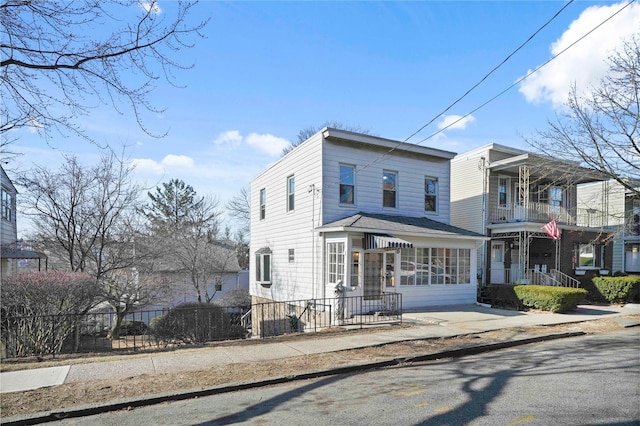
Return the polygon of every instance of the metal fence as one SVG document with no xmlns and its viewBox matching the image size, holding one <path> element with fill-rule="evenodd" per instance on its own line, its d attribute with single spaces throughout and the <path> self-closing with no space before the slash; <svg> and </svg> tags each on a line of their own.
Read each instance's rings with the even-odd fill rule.
<svg viewBox="0 0 640 426">
<path fill-rule="evenodd" d="M 38 356 L 55 356 L 61 354 L 124 351 L 134 351 L 148 349 L 158 349 L 188 344 L 203 344 L 210 341 L 247 338 L 247 329 L 242 323 L 248 309 L 236 308 L 224 308 L 212 305 L 204 308 L 181 308 L 139 311 L 126 315 L 120 325 L 117 335 L 113 333 L 117 318 L 115 312 L 93 312 L 85 314 L 28 316 L 12 315 L 3 313 L 1 323 L 0 357 L 5 358 Z"/>
<path fill-rule="evenodd" d="M 402 294 L 396 293 L 383 293 L 373 298 L 367 298 L 363 296 L 356 296 L 299 300 L 292 301 L 259 303 L 252 306 L 252 332 L 254 336 L 267 337 L 298 332 L 314 331 L 339 326 L 356 326 L 361 328 L 368 324 L 379 323 L 402 323 Z"/>
<path fill-rule="evenodd" d="M 254 304 L 251 309 L 241 308 L 225 308 L 214 306 L 137 311 L 126 315 L 118 328 L 119 332 L 114 334 L 114 326 L 119 320 L 114 312 L 91 312 L 86 314 L 29 316 L 9 314 L 3 311 L 0 326 L 0 358 L 9 358 L 39 356 L 56 356 L 75 353 L 131 352 L 150 349 L 161 349 L 188 344 L 202 344 L 213 341 L 247 338 L 253 336 L 267 337 L 296 332 L 316 331 L 337 326 L 357 326 L 361 328 L 370 323 L 402 323 L 402 295 L 397 293 L 384 293 L 372 298 L 358 296 L 262 303 Z"/>
</svg>

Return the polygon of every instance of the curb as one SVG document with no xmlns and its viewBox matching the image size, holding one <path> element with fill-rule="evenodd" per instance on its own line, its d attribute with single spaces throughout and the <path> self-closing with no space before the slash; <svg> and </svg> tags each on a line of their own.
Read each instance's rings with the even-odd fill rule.
<svg viewBox="0 0 640 426">
<path fill-rule="evenodd" d="M 177 401 L 268 386 L 302 380 L 311 379 L 335 375 L 367 371 L 409 363 L 416 363 L 436 360 L 446 358 L 456 358 L 484 353 L 492 351 L 546 341 L 586 335 L 586 332 L 569 332 L 537 336 L 535 337 L 476 346 L 408 357 L 396 358 L 378 362 L 340 367 L 331 369 L 279 377 L 258 381 L 183 392 L 160 394 L 152 396 L 97 405 L 73 408 L 62 411 L 36 413 L 30 416 L 18 416 L 0 420 L 1 425 L 12 426 L 33 425 L 66 419 L 100 414 L 112 411 L 135 408 L 173 401 Z"/>
</svg>

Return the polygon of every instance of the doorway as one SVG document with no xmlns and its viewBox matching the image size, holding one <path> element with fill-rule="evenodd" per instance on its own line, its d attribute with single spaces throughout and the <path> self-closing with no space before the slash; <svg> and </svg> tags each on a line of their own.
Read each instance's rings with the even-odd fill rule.
<svg viewBox="0 0 640 426">
<path fill-rule="evenodd" d="M 494 284 L 499 283 L 505 283 L 505 269 L 504 265 L 505 249 L 505 245 L 504 241 L 491 241 L 491 252 L 490 275 L 490 283 Z"/>
</svg>

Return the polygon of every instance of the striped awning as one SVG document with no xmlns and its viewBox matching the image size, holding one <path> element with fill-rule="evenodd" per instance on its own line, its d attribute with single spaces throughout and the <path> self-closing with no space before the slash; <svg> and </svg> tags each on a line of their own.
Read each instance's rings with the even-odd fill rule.
<svg viewBox="0 0 640 426">
<path fill-rule="evenodd" d="M 403 239 L 384 234 L 365 234 L 365 249 L 376 249 L 399 248 L 412 248 L 414 244 Z"/>
</svg>

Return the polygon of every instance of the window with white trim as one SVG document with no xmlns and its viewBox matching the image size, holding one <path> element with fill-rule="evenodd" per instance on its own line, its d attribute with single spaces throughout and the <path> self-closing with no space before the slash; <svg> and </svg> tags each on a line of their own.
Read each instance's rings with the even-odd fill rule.
<svg viewBox="0 0 640 426">
<path fill-rule="evenodd" d="M 290 175 L 292 176 L 287 177 L 287 211 L 293 211 L 294 209 L 295 203 L 294 205 L 295 197 L 295 186 L 294 175 Z"/>
<path fill-rule="evenodd" d="M 506 177 L 499 177 L 498 182 L 498 206 L 501 208 L 508 208 L 510 201 L 510 179 Z"/>
<path fill-rule="evenodd" d="M 8 220 L 12 220 L 14 206 L 13 208 L 14 201 L 11 192 L 2 187 L 1 192 L 1 211 L 0 211 L 2 219 Z"/>
<path fill-rule="evenodd" d="M 355 196 L 355 166 L 351 165 L 341 164 L 339 166 L 340 179 L 339 192 L 339 204 L 354 204 Z"/>
<path fill-rule="evenodd" d="M 264 188 L 260 190 L 260 220 L 264 220 L 266 216 L 266 188 L 265 190 Z"/>
<path fill-rule="evenodd" d="M 400 286 L 413 286 L 447 284 L 466 284 L 470 283 L 471 277 L 471 250 L 459 248 L 405 248 L 400 251 L 401 260 L 400 263 Z"/>
<path fill-rule="evenodd" d="M 257 251 L 255 256 L 256 272 L 255 278 L 257 283 L 262 284 L 271 284 L 271 250 L 267 248 L 264 248 Z"/>
<path fill-rule="evenodd" d="M 358 286 L 360 283 L 360 263 L 361 253 L 358 251 L 352 251 L 351 253 L 350 282 L 350 286 Z"/>
<path fill-rule="evenodd" d="M 397 173 L 392 171 L 383 171 L 383 207 L 396 208 L 397 204 Z"/>
<path fill-rule="evenodd" d="M 604 267 L 604 251 L 602 245 L 589 243 L 580 243 L 575 246 L 574 258 L 575 268 L 578 269 L 598 269 Z"/>
<path fill-rule="evenodd" d="M 426 212 L 436 212 L 437 210 L 438 181 L 438 179 L 433 177 L 424 177 L 425 187 L 425 204 L 424 208 Z"/>
<path fill-rule="evenodd" d="M 345 263 L 344 242 L 335 242 L 331 243 L 327 243 L 327 264 L 328 284 L 337 284 L 341 279 L 344 284 L 344 271 Z"/>
</svg>

